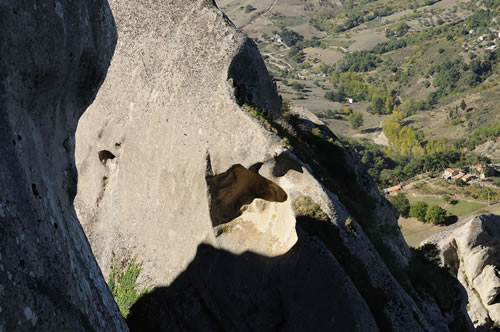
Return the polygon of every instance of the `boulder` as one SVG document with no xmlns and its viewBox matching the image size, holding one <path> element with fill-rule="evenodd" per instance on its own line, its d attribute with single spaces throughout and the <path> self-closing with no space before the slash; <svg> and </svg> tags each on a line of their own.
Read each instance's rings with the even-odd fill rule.
<svg viewBox="0 0 500 332">
<path fill-rule="evenodd" d="M 500 216 L 491 214 L 484 214 L 470 217 L 425 240 L 424 243 L 435 243 L 441 250 L 442 264 L 447 267 L 460 281 L 466 289 L 469 297 L 468 311 L 474 324 L 479 331 L 488 330 L 494 323 L 499 324 L 500 320 L 499 310 L 500 306 L 500 258 L 498 254 L 500 250 Z"/>
</svg>

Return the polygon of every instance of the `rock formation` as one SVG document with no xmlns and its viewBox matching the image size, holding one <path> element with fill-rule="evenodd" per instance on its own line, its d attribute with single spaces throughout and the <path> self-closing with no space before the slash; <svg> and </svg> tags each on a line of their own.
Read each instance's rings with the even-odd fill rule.
<svg viewBox="0 0 500 332">
<path fill-rule="evenodd" d="M 5 0 L 0 3 L 0 228 L 0 331 L 98 331 L 127 329 L 93 255 L 73 207 L 77 178 L 74 160 L 74 136 L 79 117 L 92 101 L 105 76 L 116 42 L 116 31 L 109 6 L 105 0 L 51 1 Z"/>
<path fill-rule="evenodd" d="M 441 263 L 454 274 L 467 290 L 469 301 L 467 309 L 472 320 L 478 331 L 487 331 L 496 323 L 497 327 L 500 323 L 500 216 L 489 214 L 467 218 L 449 229 L 436 234 L 423 243 L 435 243 L 440 250 Z"/>
<path fill-rule="evenodd" d="M 435 294 L 433 286 L 411 275 L 414 257 L 401 236 L 393 208 L 380 194 L 356 155 L 344 147 L 325 125 L 306 110 L 295 107 L 284 108 L 256 47 L 208 0 L 173 1 L 122 0 L 111 2 L 119 37 L 108 75 L 93 104 L 80 120 L 77 135 L 76 160 L 79 174 L 78 193 L 75 206 L 100 266 L 105 274 L 122 259 L 135 255 L 144 260 L 143 281 L 158 287 L 134 306 L 128 321 L 132 329 L 242 330 L 307 329 L 445 331 L 468 331 L 472 328 L 465 312 L 465 297 L 456 280 L 444 278 L 451 300 L 446 301 Z"/>
</svg>

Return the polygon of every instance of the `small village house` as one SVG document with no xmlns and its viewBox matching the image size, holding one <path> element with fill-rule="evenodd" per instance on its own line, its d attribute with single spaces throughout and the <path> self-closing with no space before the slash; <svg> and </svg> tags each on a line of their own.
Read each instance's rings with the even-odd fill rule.
<svg viewBox="0 0 500 332">
<path fill-rule="evenodd" d="M 401 184 L 397 184 L 399 185 L 394 186 L 384 189 L 384 194 L 389 194 L 389 195 L 394 193 L 402 189 L 402 185 Z"/>
<path fill-rule="evenodd" d="M 465 175 L 461 178 L 465 183 L 471 182 L 470 181 L 477 178 L 477 176 L 472 174 L 467 174 Z"/>
<path fill-rule="evenodd" d="M 450 179 L 454 176 L 458 175 L 460 172 L 461 171 L 457 169 L 447 168 L 446 168 L 443 173 L 442 177 L 445 179 L 449 180 Z"/>
<path fill-rule="evenodd" d="M 480 179 L 486 179 L 486 178 L 494 175 L 495 171 L 496 170 L 492 167 L 488 165 L 480 164 L 482 163 L 477 163 L 472 167 L 472 171 L 477 174 L 478 174 Z"/>
</svg>

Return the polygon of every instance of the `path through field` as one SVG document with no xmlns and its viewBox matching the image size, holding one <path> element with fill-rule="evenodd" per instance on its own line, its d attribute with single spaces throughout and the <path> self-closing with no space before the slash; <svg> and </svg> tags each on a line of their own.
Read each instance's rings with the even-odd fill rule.
<svg viewBox="0 0 500 332">
<path fill-rule="evenodd" d="M 378 145 L 388 146 L 389 144 L 389 142 L 386 136 L 382 130 L 379 130 L 381 131 L 375 133 L 374 136 L 374 143 Z M 379 125 L 379 128 L 382 128 L 382 120 Z"/>
<path fill-rule="evenodd" d="M 254 23 L 258 18 L 268 13 L 273 9 L 276 4 L 278 0 L 274 0 L 270 7 L 266 10 L 260 12 L 255 15 L 245 24 L 240 27 L 241 28 L 243 28 L 249 25 Z"/>
</svg>

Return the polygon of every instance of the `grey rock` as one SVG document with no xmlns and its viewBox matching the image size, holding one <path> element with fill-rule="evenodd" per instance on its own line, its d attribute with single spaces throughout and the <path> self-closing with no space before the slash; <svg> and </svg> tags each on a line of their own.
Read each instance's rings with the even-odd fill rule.
<svg viewBox="0 0 500 332">
<path fill-rule="evenodd" d="M 77 179 L 74 157 L 74 136 L 79 117 L 92 101 L 106 74 L 116 41 L 116 32 L 111 12 L 106 1 L 52 1 L 4 0 L 0 4 L 0 176 L 0 331 L 83 331 L 128 330 L 103 278 L 73 207 Z"/>
<path fill-rule="evenodd" d="M 469 299 L 468 312 L 474 324 L 478 330 L 488 330 L 494 322 L 500 323 L 500 258 L 498 254 L 500 250 L 500 216 L 491 214 L 485 214 L 467 218 L 439 233 L 425 240 L 424 243 L 434 243 L 440 248 L 443 265 L 456 275 L 467 291 Z"/>
<path fill-rule="evenodd" d="M 145 263 L 140 282 L 157 287 L 136 304 L 129 319 L 132 329 L 244 330 L 271 330 L 282 327 L 287 330 L 311 329 L 446 331 L 454 324 L 468 332 L 467 316 L 455 308 L 441 311 L 432 294 L 420 297 L 410 284 L 403 286 L 393 277 L 396 272 L 403 274 L 413 257 L 398 228 L 393 207 L 381 196 L 356 154 L 348 150 L 336 149 L 338 159 L 327 166 L 349 173 L 335 175 L 338 185 L 335 192 L 328 190 L 315 174 L 317 160 L 303 160 L 286 148 L 278 135 L 270 130 L 270 120 L 287 130 L 305 131 L 319 127 L 323 135 L 335 141 L 336 137 L 307 110 L 292 107 L 293 124 L 279 114 L 280 100 L 254 43 L 245 36 L 208 0 L 186 1 L 122 0 L 111 2 L 119 35 L 116 51 L 107 77 L 94 102 L 80 120 L 76 143 L 76 160 L 79 174 L 77 212 L 101 268 L 106 275 L 112 266 L 131 256 L 138 255 Z M 326 221 L 300 216 L 294 220 L 291 202 L 300 196 L 308 196 L 326 216 Z M 355 216 L 372 213 L 362 227 Z M 243 104 L 249 104 L 259 110 L 253 115 Z M 461 297 L 455 306 L 466 309 Z"/>
</svg>

